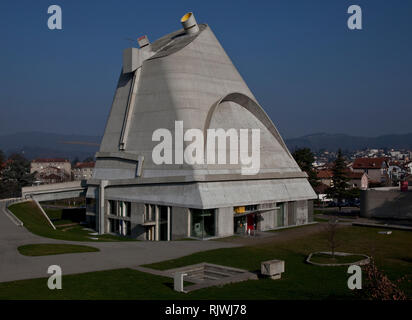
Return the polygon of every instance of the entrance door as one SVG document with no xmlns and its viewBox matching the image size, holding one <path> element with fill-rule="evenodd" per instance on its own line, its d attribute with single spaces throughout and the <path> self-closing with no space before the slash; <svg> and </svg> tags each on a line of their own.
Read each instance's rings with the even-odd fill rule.
<svg viewBox="0 0 412 320">
<path fill-rule="evenodd" d="M 170 212 L 171 208 L 166 206 L 159 206 L 159 240 L 162 241 L 166 241 L 170 240 L 171 237 L 169 233 L 170 233 L 170 227 L 172 226 L 169 226 L 170 220 Z"/>
<path fill-rule="evenodd" d="M 235 215 L 234 220 L 234 233 L 237 234 L 245 234 L 246 232 L 247 221 L 245 216 L 237 217 Z"/>
<path fill-rule="evenodd" d="M 254 226 L 255 220 L 255 216 L 254 214 L 250 214 L 248 215 L 247 216 L 247 228 L 248 232 L 249 230 L 253 231 L 255 229 Z"/>
</svg>

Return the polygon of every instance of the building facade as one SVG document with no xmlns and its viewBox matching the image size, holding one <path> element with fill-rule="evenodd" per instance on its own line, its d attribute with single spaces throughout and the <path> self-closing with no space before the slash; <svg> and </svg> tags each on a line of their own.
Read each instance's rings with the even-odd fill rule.
<svg viewBox="0 0 412 320">
<path fill-rule="evenodd" d="M 144 240 L 172 240 L 189 237 L 200 239 L 207 239 L 304 224 L 312 222 L 312 200 L 317 198 L 307 179 L 307 175 L 302 172 L 290 153 L 272 121 L 264 111 L 230 60 L 209 26 L 205 24 L 197 24 L 191 12 L 182 18 L 183 29 L 168 34 L 152 43 L 145 37 L 139 38 L 140 48 L 127 48 L 123 54 L 123 66 L 99 151 L 96 155 L 96 162 L 92 179 L 88 181 L 87 200 L 87 216 L 90 224 L 95 225 L 98 232 L 118 234 Z M 192 143 L 186 139 L 178 140 L 180 122 L 185 129 L 194 129 L 201 133 L 220 130 L 238 132 L 242 129 L 258 130 L 260 139 L 259 152 L 259 170 L 252 174 L 243 174 L 242 163 L 199 162 L 193 163 L 178 160 Z M 173 163 L 159 163 L 152 156 L 161 139 L 153 138 L 160 127 L 173 134 Z M 232 152 L 238 152 L 236 141 L 218 141 L 212 149 L 218 156 L 223 148 L 228 160 Z M 225 150 L 222 144 L 231 146 Z M 204 145 L 208 145 L 206 134 Z M 251 138 L 248 142 L 248 148 L 252 143 Z M 164 148 L 165 153 L 171 150 Z"/>
<path fill-rule="evenodd" d="M 37 183 L 46 183 L 44 184 L 53 183 L 65 182 L 71 180 L 71 165 L 70 161 L 66 159 L 56 158 L 45 158 L 43 159 L 36 159 L 31 162 L 30 173 L 36 173 L 35 176 L 37 180 Z"/>
<path fill-rule="evenodd" d="M 388 159 L 384 157 L 377 158 L 356 158 L 352 166 L 354 172 L 362 172 L 366 173 L 369 179 L 369 183 L 378 184 L 386 184 L 389 182 L 388 169 Z"/>
<path fill-rule="evenodd" d="M 72 170 L 73 179 L 77 181 L 80 180 L 87 180 L 92 178 L 93 172 L 93 171 L 95 164 L 94 162 L 80 162 L 76 163 Z"/>
</svg>

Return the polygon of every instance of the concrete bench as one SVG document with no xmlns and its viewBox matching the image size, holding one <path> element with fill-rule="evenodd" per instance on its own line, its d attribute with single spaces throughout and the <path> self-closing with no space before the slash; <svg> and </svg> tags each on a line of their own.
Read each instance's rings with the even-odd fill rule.
<svg viewBox="0 0 412 320">
<path fill-rule="evenodd" d="M 281 272 L 282 274 L 285 270 L 285 262 L 282 260 L 278 260 L 274 259 L 276 260 L 271 260 L 262 262 L 261 265 L 261 274 L 269 277 L 274 280 L 282 278 L 281 277 Z"/>
</svg>

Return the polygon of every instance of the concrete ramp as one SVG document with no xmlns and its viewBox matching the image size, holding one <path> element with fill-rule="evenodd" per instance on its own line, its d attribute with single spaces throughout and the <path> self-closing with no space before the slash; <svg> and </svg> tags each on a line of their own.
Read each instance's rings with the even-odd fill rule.
<svg viewBox="0 0 412 320">
<path fill-rule="evenodd" d="M 38 201 L 46 201 L 66 199 L 78 197 L 86 195 L 87 185 L 85 180 L 80 181 L 74 181 L 68 182 L 27 187 L 22 187 L 22 197 L 25 199 L 32 198 Z"/>
</svg>

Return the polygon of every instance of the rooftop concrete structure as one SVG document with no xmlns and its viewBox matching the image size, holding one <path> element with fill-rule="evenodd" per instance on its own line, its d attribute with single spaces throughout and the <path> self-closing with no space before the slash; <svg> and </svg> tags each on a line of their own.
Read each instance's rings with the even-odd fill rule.
<svg viewBox="0 0 412 320">
<path fill-rule="evenodd" d="M 266 206 L 272 216 L 282 211 L 282 218 L 271 217 L 265 220 L 266 229 L 276 226 L 275 219 L 279 225 L 308 223 L 309 200 L 315 199 L 316 195 L 307 180 L 306 174 L 302 172 L 290 153 L 274 124 L 259 104 L 208 25 L 197 23 L 193 14 L 189 13 L 182 18 L 183 28 L 166 35 L 152 43 L 142 36 L 142 48 L 127 48 L 123 54 L 123 65 L 99 150 L 92 179 L 88 181 L 87 198 L 96 199 L 95 212 L 90 211 L 89 216 L 96 215 L 96 228 L 103 233 L 113 224 L 114 217 L 108 225 L 107 220 L 110 215 L 108 200 L 120 201 L 120 212 L 125 202 L 132 203 L 130 217 L 119 218 L 129 227 L 132 236 L 140 236 L 148 231 L 136 226 L 144 224 L 138 216 L 148 213 L 147 205 L 154 205 L 155 220 L 161 219 L 159 206 L 168 206 L 167 225 L 173 234 L 174 227 L 169 226 L 181 219 L 182 235 L 191 236 L 190 226 L 194 219 L 189 217 L 192 209 L 213 210 L 216 223 L 214 237 L 233 233 L 233 207 L 251 205 L 256 211 Z M 260 172 L 252 175 L 242 175 L 241 164 L 196 164 L 178 163 L 157 165 L 152 158 L 152 152 L 159 141 L 152 141 L 152 135 L 158 128 L 164 128 L 175 134 L 175 121 L 183 121 L 184 129 L 199 129 L 206 134 L 208 129 L 260 129 Z M 113 230 L 122 229 L 122 222 L 116 222 Z M 154 233 L 160 233 L 157 221 Z M 192 142 L 183 142 L 184 149 Z M 227 155 L 234 146 L 230 145 Z"/>
</svg>

